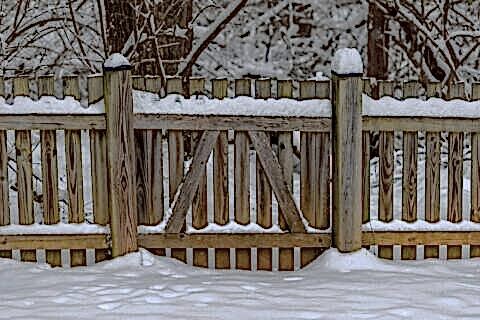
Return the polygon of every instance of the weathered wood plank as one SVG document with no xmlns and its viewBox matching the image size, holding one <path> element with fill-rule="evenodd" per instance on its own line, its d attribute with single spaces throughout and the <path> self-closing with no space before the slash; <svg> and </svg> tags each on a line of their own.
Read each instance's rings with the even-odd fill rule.
<svg viewBox="0 0 480 320">
<path fill-rule="evenodd" d="M 58 185 L 58 172 L 56 138 L 56 132 L 52 130 L 53 131 L 41 131 L 41 156 L 42 170 L 43 216 L 43 220 L 44 224 L 56 224 L 60 222 L 59 204 Z M 59 250 L 46 250 L 46 261 L 54 267 L 58 267 L 61 266 L 61 254 Z"/>
<path fill-rule="evenodd" d="M 417 219 L 417 174 L 418 158 L 417 154 L 418 148 L 418 133 L 416 132 L 405 131 L 403 134 L 403 166 L 402 189 L 402 220 L 408 222 L 415 222 Z M 421 86 L 420 82 L 416 81 L 410 81 L 403 84 L 403 98 L 417 98 L 420 92 Z M 416 260 L 416 246 L 402 246 L 401 250 L 402 260 Z"/>
<path fill-rule="evenodd" d="M 105 93 L 105 109 L 107 116 L 107 158 L 110 196 L 109 200 L 110 224 L 112 236 L 112 256 L 117 257 L 137 250 L 137 221 L 135 187 L 135 170 L 133 116 L 133 105 L 132 88 L 129 65 L 118 69 L 112 69 L 104 68 L 105 78 L 104 83 Z"/>
<path fill-rule="evenodd" d="M 228 172 L 228 131 L 221 131 L 214 148 L 213 155 L 213 171 L 214 203 L 214 223 L 221 225 L 226 225 L 229 221 L 229 194 L 228 185 L 229 181 Z M 230 269 L 230 250 L 228 249 L 215 249 L 215 268 L 220 269 Z M 227 97 L 228 91 L 228 80 L 224 79 L 212 80 L 212 93 L 214 98 L 221 99 Z"/>
<path fill-rule="evenodd" d="M 109 196 L 107 158 L 107 139 L 106 130 L 99 130 L 94 129 L 89 130 L 91 167 L 92 187 L 93 215 L 94 223 L 102 225 L 106 225 L 110 223 L 109 210 Z M 99 99 L 103 98 L 103 76 L 91 76 L 87 78 L 88 101 L 89 105 L 96 103 Z M 100 262 L 109 258 L 109 251 L 104 249 L 95 249 L 95 261 Z"/>
<path fill-rule="evenodd" d="M 107 236 L 103 234 L 67 234 L 63 235 L 51 234 L 46 235 L 44 234 L 33 234 L 31 235 L 0 235 L 0 250 L 7 250 L 18 249 L 31 252 L 32 250 L 34 253 L 36 248 L 40 248 L 48 250 L 73 249 L 98 248 L 108 249 L 108 245 Z"/>
<path fill-rule="evenodd" d="M 175 192 L 174 201 L 170 207 L 173 207 L 172 214 L 167 224 L 166 231 L 168 233 L 180 233 L 184 227 L 185 219 L 188 209 L 193 200 L 194 196 L 200 182 L 202 172 L 215 143 L 219 133 L 218 131 L 205 131 L 199 141 L 196 147 L 193 159 L 187 174 Z"/>
<path fill-rule="evenodd" d="M 364 131 L 362 134 L 362 172 L 363 176 L 362 191 L 362 223 L 366 223 L 370 221 L 370 175 L 371 171 L 370 162 L 371 155 L 370 150 L 370 132 Z"/>
<path fill-rule="evenodd" d="M 470 217 L 471 221 L 475 222 L 480 223 L 480 133 L 472 133 L 471 138 L 472 151 L 471 174 L 471 212 Z M 472 83 L 472 100 L 476 101 L 480 100 L 480 83 Z M 470 257 L 480 257 L 480 246 L 470 245 Z"/>
<path fill-rule="evenodd" d="M 480 125 L 480 119 L 474 118 L 448 117 L 450 118 L 430 117 L 425 117 L 421 116 L 412 118 L 413 117 L 405 117 L 401 116 L 387 117 L 365 116 L 363 118 L 363 129 L 366 131 L 373 131 L 377 130 L 384 131 L 427 131 L 431 132 L 452 131 L 458 131 L 458 128 L 462 128 L 462 131 L 467 132 L 477 132 Z M 415 118 L 415 122 L 411 120 Z"/>
<path fill-rule="evenodd" d="M 245 225 L 250 222 L 250 155 L 249 138 L 247 132 L 235 129 L 234 138 L 234 216 L 235 222 Z M 236 269 L 251 270 L 251 250 L 246 246 L 243 248 L 238 248 L 235 250 L 236 260 Z M 235 96 L 252 96 L 252 87 L 250 79 L 237 79 L 235 82 Z"/>
<path fill-rule="evenodd" d="M 30 96 L 29 83 L 29 77 L 27 76 L 17 76 L 12 79 L 14 96 L 21 96 L 28 97 Z"/>
<path fill-rule="evenodd" d="M 94 115 L 80 114 L 76 115 L 70 114 L 61 115 L 57 114 L 42 115 L 30 114 L 18 114 L 16 115 L 3 115 L 0 118 L 0 130 L 60 130 L 67 129 L 71 130 L 88 129 L 105 129 L 105 115 Z"/>
<path fill-rule="evenodd" d="M 393 189 L 394 167 L 394 131 L 380 131 L 379 136 L 379 190 L 378 217 L 380 221 L 389 222 L 393 220 Z M 385 96 L 393 96 L 394 85 L 393 82 L 387 81 L 380 81 L 377 86 L 378 94 L 378 98 Z M 378 254 L 380 258 L 393 259 L 393 247 L 389 246 L 378 246 Z"/>
<path fill-rule="evenodd" d="M 458 129 L 449 133 L 448 142 L 449 157 L 448 158 L 448 189 L 447 220 L 451 222 L 462 222 L 463 198 L 463 152 L 464 132 L 458 132 Z M 449 85 L 447 99 L 454 99 L 456 98 L 465 99 L 465 87 L 463 83 Z M 447 259 L 461 259 L 461 246 L 449 246 L 447 249 Z"/>
<path fill-rule="evenodd" d="M 279 206 L 290 231 L 299 233 L 306 232 L 301 216 L 300 212 L 296 205 L 291 192 L 289 189 L 287 180 L 284 176 L 278 160 L 274 154 L 267 137 L 264 132 L 251 131 L 248 134 L 257 153 L 257 155 L 265 171 L 267 177 L 274 192 Z"/>
<path fill-rule="evenodd" d="M 199 130 L 226 130 L 249 131 L 293 131 L 298 130 L 310 132 L 330 132 L 331 118 L 317 117 L 290 117 L 260 116 L 214 115 L 200 115 L 152 114 L 143 114 L 139 113 L 135 115 L 135 129 L 155 129 L 192 130 L 192 123 L 195 123 L 195 128 Z M 5 128 L 8 124 L 0 119 L 0 129 Z M 480 121 L 470 120 L 475 122 L 469 126 L 479 125 Z M 100 126 L 102 123 L 94 123 L 93 125 Z"/>
<path fill-rule="evenodd" d="M 303 233 L 255 233 L 233 234 L 211 234 L 207 233 L 197 234 L 168 234 L 163 233 L 159 234 L 139 234 L 139 246 L 147 248 L 183 248 L 187 247 L 192 248 L 244 248 L 270 248 L 275 247 L 284 248 L 297 247 L 328 248 L 331 244 L 331 235 L 327 233 L 313 233 L 309 234 Z"/>
<path fill-rule="evenodd" d="M 363 83 L 360 76 L 342 76 L 333 74 L 332 83 L 332 158 L 333 166 L 332 175 L 333 207 L 332 214 L 333 244 L 340 252 L 351 252 L 361 249 L 361 235 L 362 215 L 358 207 L 361 203 L 362 197 L 362 123 L 361 119 Z"/>
<path fill-rule="evenodd" d="M 261 163 L 257 155 L 256 166 L 256 202 L 257 224 L 265 228 L 270 228 L 272 225 L 272 191 L 269 183 Z M 255 82 L 255 99 L 266 99 L 271 98 L 272 93 L 271 90 L 271 79 L 257 79 Z M 262 248 L 257 251 L 257 269 L 262 270 L 272 270 L 272 250 L 268 248 Z"/>
<path fill-rule="evenodd" d="M 17 161 L 17 191 L 19 224 L 29 225 L 34 223 L 33 200 L 33 182 L 31 140 L 31 135 L 30 131 L 21 130 L 23 131 L 15 131 L 16 163 Z M 35 250 L 21 250 L 21 257 L 22 261 L 36 261 L 36 254 Z"/>
<path fill-rule="evenodd" d="M 284 176 L 287 180 L 287 183 L 290 191 L 293 192 L 293 170 L 294 156 L 292 136 L 292 132 L 286 131 L 278 133 L 278 157 Z M 294 269 L 294 248 L 279 248 L 279 271 L 290 271 Z M 293 94 L 293 84 L 291 80 L 277 80 L 277 98 L 292 98 Z M 257 270 L 262 266 L 267 270 L 272 270 L 272 255 L 266 259 L 265 263 L 258 261 L 257 264 Z M 278 212 L 278 221 L 279 227 L 283 230 L 288 230 L 287 225 L 282 213 Z M 267 249 L 268 253 L 271 253 L 271 250 Z"/>
<path fill-rule="evenodd" d="M 397 231 L 393 232 L 387 231 L 369 231 L 362 233 L 362 241 L 364 246 L 371 245 L 406 245 L 410 246 L 423 245 L 428 245 L 435 246 L 442 245 L 455 246 L 453 247 L 464 245 L 480 245 L 480 231 Z"/>
<path fill-rule="evenodd" d="M 0 130 L 0 226 L 10 225 L 9 195 L 8 167 L 7 135 L 7 131 Z M 13 253 L 9 250 L 2 251 L 0 253 L 0 258 L 11 258 Z M 0 83 L 3 81 L 0 79 Z"/>
<path fill-rule="evenodd" d="M 5 97 L 5 88 L 4 79 L 1 75 L 0 78 L 0 97 L 6 98 Z"/>
<path fill-rule="evenodd" d="M 49 75 L 45 76 L 42 76 L 38 77 L 38 87 L 37 85 L 38 91 L 38 97 L 40 98 L 44 96 L 53 96 L 55 95 L 55 91 L 54 86 L 55 86 L 54 77 L 53 75 Z"/>
<path fill-rule="evenodd" d="M 425 220 L 428 222 L 436 222 L 440 221 L 440 179 L 441 157 L 441 137 L 440 132 L 426 132 L 426 151 L 425 174 Z M 438 82 L 427 84 L 427 96 L 428 98 L 440 96 L 441 84 Z M 439 246 L 424 246 L 424 258 L 438 258 L 439 254 Z"/>
<path fill-rule="evenodd" d="M 63 80 L 63 88 L 64 96 L 70 96 L 76 99 L 76 100 L 80 100 L 79 80 L 78 76 L 64 76 L 62 80 Z"/>
</svg>

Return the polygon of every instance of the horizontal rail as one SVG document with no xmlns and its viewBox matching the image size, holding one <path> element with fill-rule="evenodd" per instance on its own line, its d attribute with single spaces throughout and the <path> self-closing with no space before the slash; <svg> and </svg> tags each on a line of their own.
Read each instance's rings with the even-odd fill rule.
<svg viewBox="0 0 480 320">
<path fill-rule="evenodd" d="M 135 114 L 135 129 L 164 129 L 187 130 L 229 130 L 252 131 L 295 131 L 293 130 L 320 132 L 330 132 L 331 126 L 331 119 L 323 117 L 286 117 L 264 116 L 211 115 L 177 115 L 173 114 L 169 115 L 165 114 Z"/>
<path fill-rule="evenodd" d="M 84 249 L 88 248 L 95 249 L 105 249 L 109 248 L 107 239 L 107 235 L 101 234 L 67 234 L 63 235 L 45 234 L 40 235 L 31 234 L 27 235 L 0 235 L 0 250 L 23 249 Z"/>
<path fill-rule="evenodd" d="M 363 131 L 418 131 L 441 132 L 443 131 L 448 132 L 480 132 L 480 119 L 472 118 L 446 118 L 424 117 L 377 117 L 363 116 Z"/>
<path fill-rule="evenodd" d="M 101 130 L 106 128 L 105 119 L 105 115 L 99 114 L 90 115 L 78 114 L 58 115 L 60 114 L 14 114 L 4 115 L 0 114 L 0 130 L 58 130 L 65 129 L 70 130 L 93 129 Z"/>
<path fill-rule="evenodd" d="M 327 233 L 313 233 L 309 234 L 301 233 L 285 233 L 281 234 L 263 233 L 227 234 L 228 233 L 216 234 L 208 234 L 143 234 L 138 236 L 139 246 L 147 248 L 268 248 L 277 247 L 281 248 L 302 247 L 331 247 L 331 234 Z"/>
<path fill-rule="evenodd" d="M 480 245 L 480 231 L 367 231 L 362 233 L 362 239 L 363 245 Z"/>
</svg>

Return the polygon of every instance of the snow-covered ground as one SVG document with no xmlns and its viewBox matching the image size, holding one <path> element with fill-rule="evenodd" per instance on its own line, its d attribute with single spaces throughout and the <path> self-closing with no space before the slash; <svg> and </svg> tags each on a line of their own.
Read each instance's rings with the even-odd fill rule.
<svg viewBox="0 0 480 320">
<path fill-rule="evenodd" d="M 380 260 L 365 250 L 351 255 L 341 255 L 332 248 L 303 271 L 278 273 L 233 271 L 216 271 L 189 267 L 168 258 L 154 256 L 144 251 L 86 268 L 64 269 L 0 259 L 0 319 L 223 319 L 448 319 L 477 319 L 480 315 L 480 305 L 478 298 L 480 291 L 480 264 L 478 259 L 467 261 L 439 261 L 431 260 L 408 262 L 393 262 Z"/>
</svg>

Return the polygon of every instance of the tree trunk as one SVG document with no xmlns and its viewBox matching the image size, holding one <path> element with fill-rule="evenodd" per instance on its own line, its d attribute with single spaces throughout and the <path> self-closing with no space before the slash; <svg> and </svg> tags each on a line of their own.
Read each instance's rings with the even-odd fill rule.
<svg viewBox="0 0 480 320">
<path fill-rule="evenodd" d="M 368 27 L 368 54 L 367 77 L 373 77 L 380 80 L 386 80 L 388 77 L 388 57 L 389 37 L 386 33 L 388 21 L 385 15 L 378 6 L 374 5 L 376 0 L 370 0 L 369 4 Z"/>
<path fill-rule="evenodd" d="M 135 69 L 135 73 L 141 75 L 172 75 L 176 74 L 179 62 L 192 50 L 193 33 L 189 25 L 192 19 L 192 0 L 170 0 L 156 1 L 157 4 L 141 0 L 128 1 L 122 0 L 104 0 L 105 6 L 105 19 L 107 43 L 107 55 L 118 52 L 128 56 Z"/>
</svg>

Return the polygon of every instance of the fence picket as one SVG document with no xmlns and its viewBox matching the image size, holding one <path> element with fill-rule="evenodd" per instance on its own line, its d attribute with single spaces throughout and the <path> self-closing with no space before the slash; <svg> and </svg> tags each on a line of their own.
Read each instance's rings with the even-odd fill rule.
<svg viewBox="0 0 480 320">
<path fill-rule="evenodd" d="M 472 157 L 471 168 L 471 211 L 470 218 L 472 222 L 480 223 L 480 133 L 476 132 L 471 134 Z M 480 100 L 480 83 L 472 83 L 472 100 L 476 101 Z M 470 245 L 470 257 L 480 257 L 480 246 L 476 245 Z"/>
<path fill-rule="evenodd" d="M 42 175 L 43 209 L 43 219 L 45 224 L 55 224 L 60 222 L 58 184 L 58 172 L 57 155 L 56 134 L 56 130 L 40 130 L 41 152 Z M 43 96 L 54 96 L 54 76 L 44 76 L 38 78 L 38 94 L 39 98 Z M 61 254 L 60 250 L 46 250 L 46 262 L 55 267 L 61 266 Z"/>
<path fill-rule="evenodd" d="M 195 194 L 192 205 L 192 227 L 198 229 L 204 228 L 208 225 L 207 184 L 207 168 L 205 164 L 202 172 L 198 188 Z M 208 267 L 208 248 L 193 248 L 193 266 Z M 201 86 L 204 85 L 204 81 L 198 81 L 195 79 L 190 82 L 189 88 L 190 92 L 194 92 L 198 94 L 204 94 L 205 88 Z M 192 134 L 192 140 L 191 144 L 192 148 L 192 155 L 202 135 L 203 131 L 194 131 Z"/>
<path fill-rule="evenodd" d="M 213 176 L 214 198 L 214 222 L 219 225 L 226 225 L 229 221 L 229 202 L 228 153 L 228 131 L 221 131 L 213 152 Z M 226 248 L 215 249 L 215 269 L 230 269 L 230 249 Z M 217 79 L 212 81 L 212 89 L 213 97 L 217 99 L 222 99 L 227 97 L 228 84 L 228 80 L 224 79 Z"/>
<path fill-rule="evenodd" d="M 441 137 L 440 132 L 426 132 L 426 140 L 425 183 L 425 221 L 434 223 L 440 221 L 440 179 L 441 157 Z M 427 88 L 426 92 L 428 98 L 439 97 L 440 95 L 441 84 L 438 82 L 427 83 Z M 439 246 L 427 245 L 424 248 L 424 258 L 438 258 L 439 254 Z"/>
<path fill-rule="evenodd" d="M 366 223 L 370 221 L 370 173 L 371 169 L 370 165 L 371 151 L 371 146 L 370 131 L 362 131 L 362 148 L 363 152 L 362 157 L 362 170 L 363 174 L 362 195 L 362 223 Z M 371 96 L 372 89 L 371 78 L 363 78 L 363 90 L 364 94 Z"/>
<path fill-rule="evenodd" d="M 5 130 L 0 130 L 0 226 L 10 225 L 9 195 L 8 165 L 7 133 Z M 0 250 L 0 258 L 12 258 L 12 250 Z M 0 83 L 3 83 L 3 79 L 0 79 Z"/>
<path fill-rule="evenodd" d="M 448 221 L 456 223 L 462 221 L 463 178 L 463 152 L 464 132 L 450 132 L 448 138 L 448 148 L 449 152 L 448 163 L 448 212 L 447 217 Z M 456 98 L 465 99 L 465 88 L 464 83 L 457 83 L 455 84 L 451 84 L 448 89 L 447 99 L 454 99 Z M 461 259 L 461 246 L 447 246 L 447 259 Z"/>
<path fill-rule="evenodd" d="M 184 152 L 185 154 L 183 132 L 180 130 L 168 130 L 168 144 L 169 166 L 169 204 L 172 205 L 177 189 L 181 183 L 184 176 Z M 169 78 L 167 81 L 167 94 L 178 93 L 183 93 L 181 79 L 175 78 Z M 186 249 L 172 248 L 171 251 L 171 256 L 181 261 L 186 262 Z M 183 229 L 185 231 L 185 225 Z"/>
<path fill-rule="evenodd" d="M 379 134 L 379 192 L 378 215 L 379 220 L 385 222 L 389 222 L 393 220 L 393 193 L 394 171 L 394 131 L 381 131 Z M 379 81 L 377 89 L 379 95 L 374 98 L 380 98 L 384 96 L 393 96 L 394 90 L 394 83 L 390 81 Z M 388 246 L 378 245 L 378 254 L 380 258 L 393 259 L 393 246 Z"/>
<path fill-rule="evenodd" d="M 108 225 L 110 221 L 108 204 L 109 204 L 108 180 L 107 159 L 107 141 L 106 130 L 98 130 L 93 129 L 89 130 L 90 142 L 91 168 L 92 184 L 93 215 L 94 223 L 102 225 Z M 92 76 L 87 79 L 88 95 L 88 99 L 89 105 L 93 104 L 103 97 L 103 76 Z M 95 261 L 100 262 L 109 258 L 109 249 L 95 249 Z"/>
<path fill-rule="evenodd" d="M 234 208 L 235 221 L 240 224 L 245 225 L 250 222 L 250 143 L 248 133 L 244 131 L 235 131 L 234 136 Z M 251 248 L 239 248 L 235 250 L 236 258 L 236 269 L 251 270 Z M 251 79 L 237 79 L 235 82 L 235 96 L 251 96 Z"/>
<path fill-rule="evenodd" d="M 415 222 L 417 219 L 417 174 L 418 158 L 417 154 L 418 148 L 418 133 L 415 131 L 403 131 L 403 167 L 402 190 L 402 220 L 408 222 Z M 420 92 L 421 84 L 417 81 L 411 81 L 404 83 L 403 94 L 403 98 L 417 98 Z M 416 246 L 402 246 L 401 250 L 402 260 L 416 260 Z"/>
</svg>

